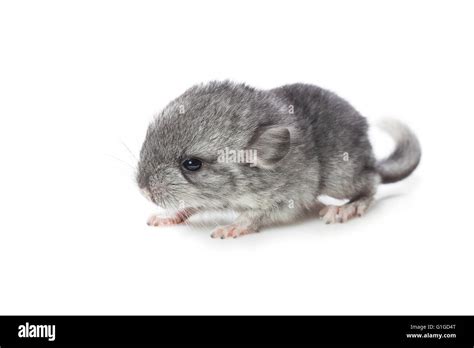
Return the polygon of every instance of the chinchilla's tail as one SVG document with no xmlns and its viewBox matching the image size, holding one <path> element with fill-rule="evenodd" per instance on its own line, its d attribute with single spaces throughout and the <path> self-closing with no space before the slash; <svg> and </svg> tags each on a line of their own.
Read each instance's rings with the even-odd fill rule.
<svg viewBox="0 0 474 348">
<path fill-rule="evenodd" d="M 392 136 L 396 144 L 395 149 L 390 156 L 377 162 L 376 169 L 381 178 L 381 183 L 385 184 L 399 181 L 410 175 L 416 168 L 420 162 L 421 154 L 421 148 L 418 139 L 407 126 L 396 120 L 391 119 L 387 119 L 382 121 L 379 125 L 380 128 Z"/>
</svg>

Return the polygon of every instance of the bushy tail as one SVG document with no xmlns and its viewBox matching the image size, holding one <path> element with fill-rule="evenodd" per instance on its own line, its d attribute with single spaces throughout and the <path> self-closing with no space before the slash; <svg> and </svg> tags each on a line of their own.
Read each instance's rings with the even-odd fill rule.
<svg viewBox="0 0 474 348">
<path fill-rule="evenodd" d="M 416 168 L 420 162 L 421 154 L 421 148 L 417 137 L 412 133 L 408 127 L 398 121 L 392 119 L 388 119 L 379 124 L 380 128 L 387 132 L 394 138 L 396 145 L 395 149 L 391 155 L 387 158 L 377 162 L 376 168 L 381 177 L 381 183 L 385 184 L 399 181 L 410 175 Z"/>
</svg>

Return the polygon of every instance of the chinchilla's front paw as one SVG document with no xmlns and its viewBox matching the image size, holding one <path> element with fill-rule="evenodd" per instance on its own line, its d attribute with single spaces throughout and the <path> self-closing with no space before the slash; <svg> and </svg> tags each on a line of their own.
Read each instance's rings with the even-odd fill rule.
<svg viewBox="0 0 474 348">
<path fill-rule="evenodd" d="M 161 216 L 157 214 L 152 214 L 147 221 L 148 226 L 161 226 L 174 225 L 182 223 L 186 220 L 184 218 L 178 215 L 169 217 L 167 217 Z"/>
</svg>

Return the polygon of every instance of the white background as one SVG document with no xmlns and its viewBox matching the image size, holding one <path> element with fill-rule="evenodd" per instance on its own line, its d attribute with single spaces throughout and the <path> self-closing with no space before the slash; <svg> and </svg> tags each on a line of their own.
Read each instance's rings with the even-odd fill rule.
<svg viewBox="0 0 474 348">
<path fill-rule="evenodd" d="M 474 314 L 472 199 L 473 191 L 473 92 L 474 68 L 472 1 L 400 1 L 113 1 L 4 1 L 0 2 L 0 241 L 0 314 Z M 212 240 L 208 233 L 222 218 L 210 218 L 204 227 L 151 228 L 144 221 L 156 209 L 138 193 L 133 174 L 134 159 L 125 146 L 137 156 L 149 120 L 166 104 L 196 82 L 228 78 L 262 88 L 297 82 L 313 83 L 339 93 L 372 121 L 387 115 L 405 121 L 418 134 L 424 151 L 421 166 L 408 180 L 379 188 L 378 200 L 366 216 L 342 225 L 325 225 L 319 220 L 307 221 L 234 240 Z M 383 156 L 392 144 L 374 132 L 376 155 Z"/>
</svg>

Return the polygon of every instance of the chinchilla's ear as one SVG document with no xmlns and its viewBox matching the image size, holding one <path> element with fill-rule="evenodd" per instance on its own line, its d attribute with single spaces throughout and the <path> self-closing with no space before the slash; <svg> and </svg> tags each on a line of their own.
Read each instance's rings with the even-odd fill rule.
<svg viewBox="0 0 474 348">
<path fill-rule="evenodd" d="M 270 168 L 285 157 L 289 151 L 290 147 L 290 132 L 288 128 L 284 127 L 268 127 L 258 131 L 248 149 L 255 151 L 256 163 L 253 165 L 262 168 Z"/>
</svg>

